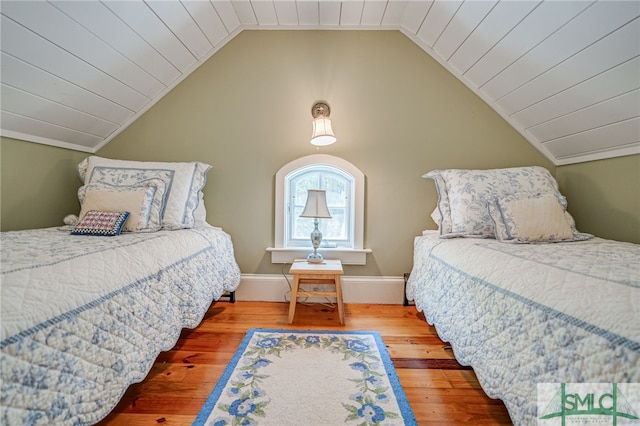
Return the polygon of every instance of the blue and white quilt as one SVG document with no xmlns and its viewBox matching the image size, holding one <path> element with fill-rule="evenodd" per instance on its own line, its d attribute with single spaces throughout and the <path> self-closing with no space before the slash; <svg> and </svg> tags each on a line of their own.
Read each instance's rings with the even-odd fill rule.
<svg viewBox="0 0 640 426">
<path fill-rule="evenodd" d="M 504 401 L 515 425 L 537 424 L 537 383 L 640 383 L 640 245 L 618 242 L 596 238 L 580 242 L 518 245 L 506 244 L 490 239 L 439 239 L 437 231 L 425 231 L 423 236 L 416 238 L 414 252 L 414 264 L 407 286 L 407 296 L 435 327 L 443 340 L 451 343 L 456 357 L 460 363 L 472 366 L 486 394 Z"/>
<path fill-rule="evenodd" d="M 240 283 L 240 270 L 235 260 L 231 237 L 217 227 L 199 228 L 151 233 L 128 233 L 115 237 L 74 236 L 66 229 L 52 228 L 0 233 L 1 253 L 0 275 L 1 283 L 0 424 L 92 424 L 100 420 L 110 412 L 130 384 L 143 380 L 160 351 L 172 349 L 184 327 L 193 328 L 199 324 L 212 301 L 218 299 L 224 291 L 234 291 Z"/>
</svg>

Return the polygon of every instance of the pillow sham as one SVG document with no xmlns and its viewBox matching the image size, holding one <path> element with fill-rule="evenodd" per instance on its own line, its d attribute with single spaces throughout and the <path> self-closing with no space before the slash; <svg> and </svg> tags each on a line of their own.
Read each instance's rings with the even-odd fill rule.
<svg viewBox="0 0 640 426">
<path fill-rule="evenodd" d="M 430 215 L 431 219 L 440 227 L 440 225 L 442 221 L 442 215 L 439 209 L 438 210 L 438 206 L 436 206 Z"/>
<path fill-rule="evenodd" d="M 434 210 L 431 214 L 431 217 L 437 225 L 441 236 L 452 233 L 451 215 L 449 203 L 449 200 L 446 189 L 446 184 L 443 178 L 438 174 L 440 170 L 436 170 L 423 175 L 423 178 L 430 178 L 434 180 L 438 196 L 438 201 Z"/>
<path fill-rule="evenodd" d="M 73 228 L 71 232 L 72 235 L 85 235 L 108 236 L 114 236 L 119 235 L 129 215 L 129 212 L 104 212 L 91 210 L 86 213 L 83 219 L 78 222 Z"/>
<path fill-rule="evenodd" d="M 499 169 L 477 170 L 452 169 L 431 171 L 422 177 L 434 179 L 438 193 L 438 208 L 442 217 L 440 225 L 440 234 L 442 238 L 464 237 L 493 238 L 495 234 L 494 224 L 488 211 L 487 205 L 488 201 L 515 193 L 552 194 L 561 201 L 565 198 L 560 194 L 557 183 L 549 171 L 542 167 L 536 166 Z"/>
<path fill-rule="evenodd" d="M 79 176 L 84 183 L 105 183 L 115 186 L 126 186 L 150 179 L 161 179 L 166 185 L 165 201 L 162 213 L 162 227 L 169 230 L 194 227 L 195 221 L 194 213 L 199 203 L 199 193 L 206 183 L 206 175 L 212 166 L 199 162 L 147 162 L 109 159 L 95 156 L 90 156 L 81 162 L 77 168 Z"/>
<path fill-rule="evenodd" d="M 495 236 L 497 240 L 527 243 L 534 242 L 548 242 L 573 241 L 574 234 L 566 217 L 564 208 L 554 194 L 519 194 L 510 197 L 498 198 L 488 203 L 488 210 L 495 227 Z"/>
<path fill-rule="evenodd" d="M 94 210 L 111 212 L 118 211 L 129 211 L 130 215 L 124 226 L 123 231 L 130 232 L 154 232 L 162 228 L 161 215 L 165 190 L 165 183 L 159 179 L 151 179 L 133 185 L 123 186 L 113 186 L 108 184 L 98 183 L 88 184 L 78 189 L 78 197 L 81 204 L 80 221 L 88 210 Z"/>
<path fill-rule="evenodd" d="M 203 227 L 207 227 L 211 226 L 206 222 L 206 209 L 203 198 L 204 196 L 202 190 L 199 193 L 199 199 L 198 204 L 194 212 L 194 227 L 198 228 Z"/>
</svg>

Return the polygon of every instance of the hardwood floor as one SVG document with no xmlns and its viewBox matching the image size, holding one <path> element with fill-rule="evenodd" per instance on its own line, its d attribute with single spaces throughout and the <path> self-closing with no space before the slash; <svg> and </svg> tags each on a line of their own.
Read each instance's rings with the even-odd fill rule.
<svg viewBox="0 0 640 426">
<path fill-rule="evenodd" d="M 346 326 L 339 325 L 337 309 L 318 304 L 309 306 L 298 304 L 293 325 L 287 324 L 288 304 L 267 302 L 237 302 L 233 304 L 223 301 L 212 304 L 201 324 L 195 330 L 184 330 L 173 350 L 161 353 L 144 381 L 129 388 L 116 408 L 100 425 L 190 425 L 193 421 L 249 328 L 376 330 L 382 335 L 410 404 L 419 425 L 507 425 L 512 424 L 502 401 L 488 398 L 480 387 L 473 370 L 457 363 L 450 348 L 439 339 L 434 328 L 428 325 L 413 306 L 345 304 Z"/>
</svg>

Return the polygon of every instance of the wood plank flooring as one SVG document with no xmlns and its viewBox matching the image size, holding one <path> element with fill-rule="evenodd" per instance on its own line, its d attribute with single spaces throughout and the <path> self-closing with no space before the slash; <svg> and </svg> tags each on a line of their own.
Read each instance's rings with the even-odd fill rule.
<svg viewBox="0 0 640 426">
<path fill-rule="evenodd" d="M 234 304 L 224 301 L 213 303 L 201 324 L 195 330 L 184 330 L 173 350 L 161 353 L 144 381 L 129 388 L 115 409 L 100 425 L 191 425 L 240 343 L 248 328 L 326 329 L 349 330 L 374 330 L 380 333 L 387 347 L 409 402 L 419 425 L 510 425 L 511 421 L 502 402 L 488 398 L 481 388 L 472 369 L 458 365 L 449 346 L 439 339 L 434 328 L 425 323 L 423 315 L 412 306 L 345 304 L 346 325 L 339 325 L 337 308 L 320 304 L 310 305 L 299 304 L 296 309 L 294 324 L 287 324 L 288 303 L 238 301 Z"/>
</svg>

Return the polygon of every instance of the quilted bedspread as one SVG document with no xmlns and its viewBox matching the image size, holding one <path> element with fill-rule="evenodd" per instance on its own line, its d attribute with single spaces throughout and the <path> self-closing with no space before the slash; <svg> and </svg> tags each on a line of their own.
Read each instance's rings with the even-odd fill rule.
<svg viewBox="0 0 640 426">
<path fill-rule="evenodd" d="M 0 423 L 4 425 L 25 424 L 92 424 L 103 418 L 117 403 L 128 386 L 145 378 L 159 352 L 174 347 L 183 327 L 197 327 L 213 300 L 217 300 L 223 292 L 235 290 L 241 279 L 229 235 L 216 227 L 174 231 L 122 234 L 116 237 L 74 236 L 67 230 L 52 228 L 1 233 L 1 286 Z"/>
<path fill-rule="evenodd" d="M 436 232 L 425 231 L 424 236 L 416 238 L 414 253 L 414 266 L 407 284 L 407 295 L 425 315 L 428 322 L 434 325 L 442 339 L 451 343 L 456 357 L 460 363 L 472 366 L 486 394 L 504 401 L 515 425 L 537 424 L 537 383 L 640 383 L 640 246 L 596 238 L 581 242 L 546 244 L 507 244 L 488 239 L 439 239 Z"/>
</svg>

